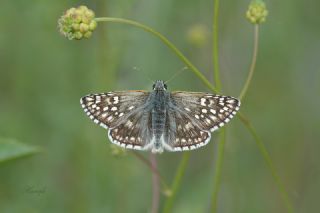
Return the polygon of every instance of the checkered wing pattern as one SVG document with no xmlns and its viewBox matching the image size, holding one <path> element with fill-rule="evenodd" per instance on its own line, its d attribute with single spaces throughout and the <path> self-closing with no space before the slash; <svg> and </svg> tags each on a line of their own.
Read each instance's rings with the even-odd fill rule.
<svg viewBox="0 0 320 213">
<path fill-rule="evenodd" d="M 149 119 L 150 114 L 144 109 L 148 106 L 146 104 L 149 94 L 149 92 L 137 90 L 131 91 L 121 91 L 87 95 L 80 100 L 81 106 L 89 117 L 92 120 L 97 124 L 107 129 L 109 129 L 108 134 L 110 141 L 115 144 L 126 148 L 137 149 L 142 149 L 145 145 L 146 139 L 150 134 L 149 128 L 145 128 Z"/>
<path fill-rule="evenodd" d="M 170 97 L 171 101 L 168 112 L 168 119 L 167 123 L 168 129 L 166 133 L 167 143 L 172 151 L 180 151 L 196 149 L 207 144 L 210 140 L 211 132 L 215 131 L 229 122 L 239 109 L 240 105 L 240 101 L 235 98 L 228 96 L 215 95 L 210 93 L 190 92 L 182 92 L 178 91 L 176 92 L 172 92 Z"/>
</svg>

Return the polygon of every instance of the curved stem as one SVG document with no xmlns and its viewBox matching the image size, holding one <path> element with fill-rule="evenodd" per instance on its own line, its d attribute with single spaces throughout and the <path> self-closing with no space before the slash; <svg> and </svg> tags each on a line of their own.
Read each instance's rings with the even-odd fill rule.
<svg viewBox="0 0 320 213">
<path fill-rule="evenodd" d="M 219 189 L 220 189 L 221 177 L 223 161 L 224 153 L 226 138 L 226 130 L 227 129 L 223 128 L 220 133 L 220 140 L 218 146 L 218 153 L 215 165 L 214 182 L 214 186 L 213 191 L 211 208 L 213 213 L 217 212 L 217 205 Z"/>
<path fill-rule="evenodd" d="M 259 25 L 255 25 L 254 28 L 254 37 L 253 54 L 252 59 L 250 67 L 249 73 L 244 86 L 242 90 L 241 91 L 239 98 L 241 100 L 243 99 L 247 91 L 253 76 L 255 68 L 257 57 L 258 49 L 259 31 Z"/>
<path fill-rule="evenodd" d="M 220 91 L 221 89 L 220 73 L 219 66 L 219 57 L 218 38 L 218 25 L 219 7 L 219 0 L 214 0 L 214 6 L 213 25 L 213 56 L 214 74 L 214 80 L 217 91 Z"/>
<path fill-rule="evenodd" d="M 151 28 L 138 22 L 120 18 L 106 17 L 102 17 L 100 18 L 95 18 L 96 22 L 101 22 L 105 21 L 106 22 L 110 22 L 126 24 L 140 28 L 152 34 L 158 38 L 176 54 L 190 69 L 208 88 L 215 92 L 216 92 L 216 90 L 202 73 L 184 56 L 181 51 L 178 50 L 176 46 L 171 43 L 168 39 L 158 32 Z"/>
<path fill-rule="evenodd" d="M 187 164 L 189 160 L 190 156 L 190 152 L 185 152 L 187 153 L 184 153 L 181 161 L 175 176 L 174 181 L 171 188 L 172 189 L 171 194 L 166 201 L 164 205 L 164 208 L 163 213 L 168 213 L 172 212 L 172 207 L 178 190 L 179 190 L 181 183 L 182 178 L 185 172 Z"/>
<path fill-rule="evenodd" d="M 152 186 L 153 190 L 152 203 L 151 213 L 158 213 L 159 209 L 160 193 L 160 188 L 159 175 L 155 174 L 157 173 L 152 173 Z M 157 162 L 156 155 L 153 153 L 151 153 L 150 156 L 150 161 L 153 168 L 157 169 Z"/>
<path fill-rule="evenodd" d="M 240 113 L 239 112 L 238 116 L 242 122 L 249 131 L 253 137 L 255 142 L 258 147 L 261 154 L 266 162 L 266 163 L 269 168 L 279 190 L 282 198 L 284 200 L 287 210 L 287 212 L 291 213 L 293 212 L 293 208 L 285 188 L 283 184 L 279 175 L 277 174 L 276 169 L 266 148 L 253 127 L 249 121 Z"/>
</svg>

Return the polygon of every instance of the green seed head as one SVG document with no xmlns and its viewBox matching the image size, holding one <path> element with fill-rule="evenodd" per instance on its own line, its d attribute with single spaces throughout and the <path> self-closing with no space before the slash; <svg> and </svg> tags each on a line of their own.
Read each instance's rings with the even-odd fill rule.
<svg viewBox="0 0 320 213">
<path fill-rule="evenodd" d="M 97 25 L 97 22 L 93 20 L 93 21 L 90 22 L 89 27 L 90 31 L 94 31 L 92 30 L 96 29 Z"/>
<path fill-rule="evenodd" d="M 249 21 L 253 24 L 259 24 L 264 22 L 265 21 L 268 14 L 265 3 L 261 0 L 253 0 L 250 4 L 246 13 L 246 16 Z"/>
<path fill-rule="evenodd" d="M 98 23 L 94 20 L 95 16 L 94 12 L 86 7 L 87 6 L 80 6 L 76 8 L 71 8 L 64 13 L 58 21 L 58 25 L 60 33 L 69 39 L 72 40 L 74 39 L 79 40 L 83 38 L 90 38 L 92 34 L 92 33 L 96 28 Z"/>
</svg>

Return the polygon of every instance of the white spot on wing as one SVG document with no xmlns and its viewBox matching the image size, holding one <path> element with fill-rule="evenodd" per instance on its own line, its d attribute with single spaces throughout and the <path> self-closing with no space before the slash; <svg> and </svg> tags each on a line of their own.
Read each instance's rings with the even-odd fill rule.
<svg viewBox="0 0 320 213">
<path fill-rule="evenodd" d="M 206 106 L 205 101 L 207 100 L 205 98 L 201 98 L 200 101 L 202 106 Z"/>
<path fill-rule="evenodd" d="M 216 110 L 212 109 L 210 109 L 210 112 L 214 114 L 216 114 Z"/>
<path fill-rule="evenodd" d="M 120 97 L 116 96 L 112 99 L 114 99 L 114 102 L 112 103 L 116 104 L 119 103 L 119 98 Z"/>
</svg>

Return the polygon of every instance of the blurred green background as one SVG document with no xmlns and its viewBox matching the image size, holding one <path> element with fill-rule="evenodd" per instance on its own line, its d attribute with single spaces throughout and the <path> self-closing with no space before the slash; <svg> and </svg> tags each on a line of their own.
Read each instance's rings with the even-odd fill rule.
<svg viewBox="0 0 320 213">
<path fill-rule="evenodd" d="M 0 212 L 149 212 L 151 204 L 151 174 L 148 168 L 130 153 L 123 157 L 113 157 L 106 131 L 89 120 L 79 105 L 79 98 L 87 94 L 112 90 L 151 89 L 152 80 L 160 79 L 167 80 L 185 65 L 165 46 L 157 39 L 138 29 L 126 25 L 100 23 L 91 40 L 69 41 L 60 35 L 57 29 L 57 20 L 67 8 L 84 4 L 94 10 L 97 17 L 106 16 L 122 17 L 139 21 L 152 27 L 167 36 L 212 81 L 212 26 L 213 2 L 208 0 L 147 0 L 46 1 L 2 0 L 0 4 L 0 137 L 15 139 L 29 145 L 41 147 L 44 151 L 31 157 L 0 163 Z M 320 118 L 319 114 L 320 46 L 319 10 L 320 1 L 285 0 L 281 1 L 266 1 L 269 13 L 266 23 L 261 26 L 260 49 L 255 75 L 241 109 L 250 119 L 265 144 L 291 198 L 296 212 L 319 212 L 320 179 L 319 158 Z M 285 208 L 272 176 L 251 136 L 236 117 L 228 126 L 221 190 L 219 195 L 218 212 L 285 212 Z M 224 95 L 238 96 L 246 78 L 252 54 L 253 26 L 246 21 L 245 14 L 249 0 L 234 1 L 221 1 L 219 41 L 221 71 Z M 193 152 L 174 206 L 174 212 L 207 212 L 213 188 L 213 176 L 217 134 L 214 134 L 210 144 Z M 190 71 L 185 71 L 168 84 L 170 90 L 209 91 Z M 161 171 L 167 182 L 171 183 L 182 153 L 164 153 L 158 157 Z M 33 194 L 31 189 L 42 191 Z"/>
</svg>

